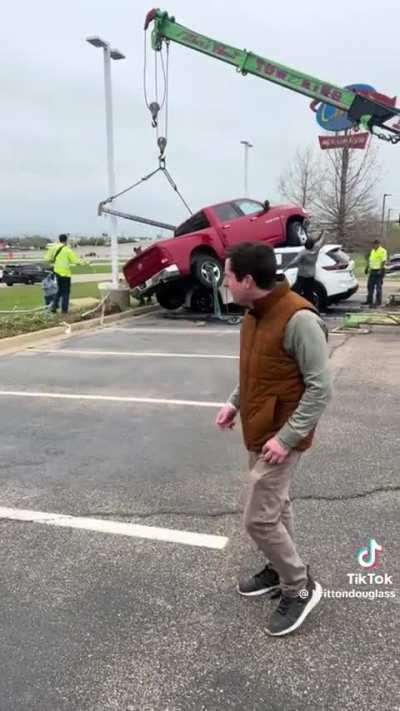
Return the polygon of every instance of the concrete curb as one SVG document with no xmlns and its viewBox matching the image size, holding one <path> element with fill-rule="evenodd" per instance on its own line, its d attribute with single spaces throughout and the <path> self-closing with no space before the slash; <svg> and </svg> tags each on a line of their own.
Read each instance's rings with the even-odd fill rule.
<svg viewBox="0 0 400 711">
<path fill-rule="evenodd" d="M 66 330 L 65 326 L 58 326 L 52 328 L 26 333 L 11 337 L 0 339 L 0 355 L 10 354 L 33 346 L 55 341 L 66 336 Z M 141 315 L 155 312 L 159 310 L 159 306 L 154 305 L 150 305 L 126 311 L 117 314 L 113 314 L 104 317 L 103 323 L 108 324 L 129 318 L 134 318 Z M 71 329 L 68 336 L 78 332 L 85 331 L 95 328 L 101 324 L 101 317 L 70 324 Z"/>
</svg>

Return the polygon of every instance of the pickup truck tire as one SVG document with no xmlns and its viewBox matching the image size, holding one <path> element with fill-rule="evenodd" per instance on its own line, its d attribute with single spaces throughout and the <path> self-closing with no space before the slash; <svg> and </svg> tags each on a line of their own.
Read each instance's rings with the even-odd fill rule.
<svg viewBox="0 0 400 711">
<path fill-rule="evenodd" d="M 290 247 L 304 245 L 307 236 L 305 231 L 301 222 L 296 220 L 290 223 L 287 227 L 287 234 L 286 245 Z"/>
<path fill-rule="evenodd" d="M 185 302 L 186 291 L 178 281 L 177 283 L 167 284 L 163 284 L 158 287 L 155 292 L 156 298 L 161 307 L 168 310 L 174 310 L 180 308 Z"/>
<path fill-rule="evenodd" d="M 218 287 L 221 286 L 223 279 L 223 268 L 221 263 L 215 258 L 206 254 L 199 254 L 193 256 L 192 263 L 192 270 L 198 282 L 203 286 L 208 288 L 212 288 L 212 283 L 209 272 L 212 271 L 217 281 Z"/>
<path fill-rule="evenodd" d="M 190 306 L 191 311 L 199 313 L 205 313 L 212 314 L 214 310 L 214 306 L 213 295 L 212 291 L 208 288 L 197 284 L 193 290 L 191 297 Z"/>
</svg>

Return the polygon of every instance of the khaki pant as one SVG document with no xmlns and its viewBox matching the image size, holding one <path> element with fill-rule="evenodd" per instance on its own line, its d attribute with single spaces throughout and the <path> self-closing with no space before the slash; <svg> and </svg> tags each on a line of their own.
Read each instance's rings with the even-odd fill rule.
<svg viewBox="0 0 400 711">
<path fill-rule="evenodd" d="M 282 464 L 270 464 L 261 458 L 260 454 L 250 453 L 249 491 L 244 513 L 244 522 L 245 528 L 248 533 L 279 575 L 282 593 L 293 596 L 306 586 L 307 570 L 295 547 L 294 538 L 292 505 L 289 496 L 289 491 L 292 477 L 301 456 L 300 452 L 292 451 Z"/>
</svg>

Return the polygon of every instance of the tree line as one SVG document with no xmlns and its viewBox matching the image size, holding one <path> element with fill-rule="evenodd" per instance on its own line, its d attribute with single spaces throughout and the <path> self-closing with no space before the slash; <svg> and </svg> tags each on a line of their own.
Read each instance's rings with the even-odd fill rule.
<svg viewBox="0 0 400 711">
<path fill-rule="evenodd" d="M 38 235 L 31 235 L 33 236 L 15 237 L 5 237 L 0 240 L 11 249 L 29 250 L 34 249 L 45 249 L 49 243 L 57 240 L 58 235 L 55 235 L 53 238 L 45 237 Z M 72 236 L 70 241 L 74 244 L 80 246 L 106 246 L 110 245 L 110 238 L 106 236 L 96 237 L 88 237 Z M 142 239 L 147 239 L 144 237 L 130 237 L 122 236 L 117 238 L 120 244 L 129 243 L 133 243 Z"/>
<path fill-rule="evenodd" d="M 299 148 L 288 166 L 279 178 L 278 185 L 279 193 L 289 201 L 303 206 L 312 216 L 312 225 L 316 230 L 325 229 L 333 241 L 338 241 L 350 250 L 367 250 L 374 239 L 381 237 L 390 251 L 400 251 L 400 237 L 399 214 L 387 211 L 383 223 L 381 212 L 381 196 L 378 192 L 382 175 L 382 167 L 378 158 L 378 147 L 370 140 L 366 150 L 346 148 L 327 150 L 318 153 L 311 147 Z"/>
</svg>

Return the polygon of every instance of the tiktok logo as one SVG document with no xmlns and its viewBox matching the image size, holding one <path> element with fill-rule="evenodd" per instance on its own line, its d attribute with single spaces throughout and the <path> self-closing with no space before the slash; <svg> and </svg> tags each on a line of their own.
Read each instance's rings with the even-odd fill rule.
<svg viewBox="0 0 400 711">
<path fill-rule="evenodd" d="M 374 539 L 369 538 L 368 541 L 367 546 L 359 549 L 356 554 L 356 558 L 360 566 L 364 568 L 373 568 L 377 563 L 377 553 L 384 551 L 383 547 Z"/>
</svg>

